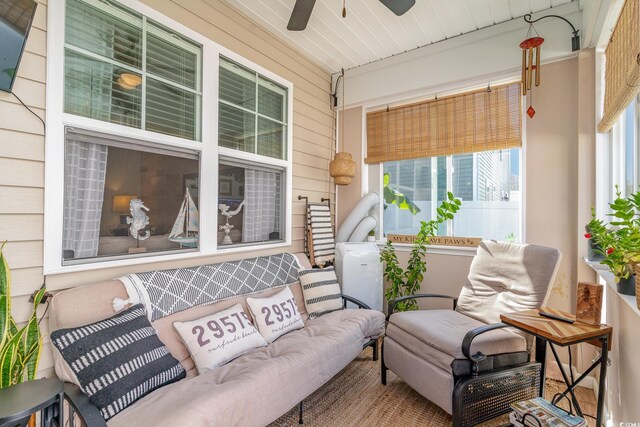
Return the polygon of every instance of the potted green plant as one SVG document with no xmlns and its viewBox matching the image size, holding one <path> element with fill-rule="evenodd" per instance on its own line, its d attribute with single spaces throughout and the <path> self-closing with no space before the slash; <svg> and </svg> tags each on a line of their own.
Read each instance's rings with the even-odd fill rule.
<svg viewBox="0 0 640 427">
<path fill-rule="evenodd" d="M 375 230 L 371 230 L 368 234 L 367 241 L 371 242 L 375 242 Z"/>
<path fill-rule="evenodd" d="M 36 374 L 42 346 L 42 337 L 40 332 L 36 309 L 42 300 L 46 291 L 44 286 L 35 294 L 33 304 L 33 311 L 26 325 L 19 329 L 11 314 L 11 273 L 3 251 L 6 241 L 0 247 L 0 389 L 7 388 L 27 380 L 33 380 Z"/>
<path fill-rule="evenodd" d="M 640 261 L 640 192 L 634 193 L 623 199 L 621 193 L 616 185 L 616 199 L 609 205 L 612 212 L 607 215 L 613 217 L 608 226 L 602 221 L 593 220 L 589 223 L 590 235 L 600 247 L 599 251 L 603 256 L 601 263 L 608 266 L 615 277 L 618 292 L 627 295 L 635 295 L 635 283 L 634 268 Z"/>
<path fill-rule="evenodd" d="M 604 259 L 604 255 L 602 249 L 598 243 L 594 235 L 595 230 L 599 230 L 605 228 L 604 223 L 602 220 L 596 218 L 595 209 L 593 206 L 591 209 L 591 218 L 590 222 L 585 225 L 585 232 L 584 236 L 588 242 L 588 252 L 587 259 L 590 261 L 601 261 Z"/>
<path fill-rule="evenodd" d="M 426 271 L 426 263 L 424 259 L 431 237 L 435 236 L 438 230 L 438 226 L 448 220 L 453 219 L 455 214 L 460 208 L 462 202 L 449 191 L 448 198 L 437 209 L 437 217 L 429 221 L 422 221 L 420 230 L 417 234 L 409 256 L 409 260 L 405 269 L 400 266 L 395 249 L 391 241 L 387 241 L 385 248 L 381 252 L 381 260 L 384 264 L 383 276 L 389 283 L 389 287 L 385 293 L 385 298 L 389 301 L 400 297 L 414 294 L 419 290 Z M 405 311 L 418 309 L 417 301 L 413 298 L 397 303 L 395 311 Z"/>
</svg>

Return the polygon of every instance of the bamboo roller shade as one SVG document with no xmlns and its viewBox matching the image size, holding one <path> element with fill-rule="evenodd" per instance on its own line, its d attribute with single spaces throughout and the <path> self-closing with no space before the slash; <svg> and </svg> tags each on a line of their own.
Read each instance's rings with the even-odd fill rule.
<svg viewBox="0 0 640 427">
<path fill-rule="evenodd" d="M 640 90 L 640 0 L 626 0 L 613 32 L 610 42 L 606 50 L 604 115 L 598 126 L 598 132 L 607 132 L 613 125 L 624 110 L 632 101 Z"/>
<path fill-rule="evenodd" d="M 475 152 L 489 150 L 507 149 L 521 146 L 522 117 L 520 83 L 514 83 L 493 88 L 489 91 L 485 89 L 433 100 L 397 107 L 387 110 L 371 112 L 367 114 L 367 155 L 364 163 L 374 163 Z"/>
</svg>

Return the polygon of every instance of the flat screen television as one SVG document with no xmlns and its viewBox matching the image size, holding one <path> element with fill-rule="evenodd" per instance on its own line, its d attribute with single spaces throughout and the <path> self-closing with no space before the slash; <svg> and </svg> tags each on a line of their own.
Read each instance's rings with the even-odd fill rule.
<svg viewBox="0 0 640 427">
<path fill-rule="evenodd" d="M 34 0 L 0 0 L 0 90 L 10 92 L 14 83 L 20 61 L 35 12 L 37 4 Z"/>
</svg>

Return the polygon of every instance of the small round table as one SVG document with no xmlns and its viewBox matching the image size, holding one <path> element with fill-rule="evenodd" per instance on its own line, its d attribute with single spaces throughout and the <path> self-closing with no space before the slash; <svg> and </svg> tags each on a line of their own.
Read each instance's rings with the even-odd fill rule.
<svg viewBox="0 0 640 427">
<path fill-rule="evenodd" d="M 4 389 L 0 389 L 0 427 L 26 426 L 31 415 L 41 410 L 41 426 L 52 426 L 54 421 L 56 425 L 63 426 L 63 404 L 64 400 L 63 387 L 63 383 L 57 379 L 38 379 L 40 380 L 29 381 Z"/>
</svg>

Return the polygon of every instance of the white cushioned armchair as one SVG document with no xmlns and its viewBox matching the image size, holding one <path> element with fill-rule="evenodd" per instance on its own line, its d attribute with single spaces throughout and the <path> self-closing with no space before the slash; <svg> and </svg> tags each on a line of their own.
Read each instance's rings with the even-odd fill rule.
<svg viewBox="0 0 640 427">
<path fill-rule="evenodd" d="M 382 383 L 386 385 L 386 370 L 390 369 L 419 393 L 452 415 L 454 426 L 473 425 L 508 411 L 510 403 L 535 396 L 541 390 L 539 382 L 540 364 L 531 362 L 532 337 L 506 329 L 500 321 L 500 314 L 541 307 L 545 304 L 561 260 L 561 254 L 558 250 L 542 246 L 483 240 L 471 265 L 469 274 L 459 297 L 431 294 L 422 294 L 404 297 L 389 302 L 388 322 L 383 345 L 381 364 Z M 454 310 L 420 310 L 394 313 L 394 308 L 398 302 L 409 298 L 447 298 L 452 300 Z"/>
</svg>

